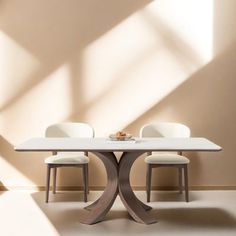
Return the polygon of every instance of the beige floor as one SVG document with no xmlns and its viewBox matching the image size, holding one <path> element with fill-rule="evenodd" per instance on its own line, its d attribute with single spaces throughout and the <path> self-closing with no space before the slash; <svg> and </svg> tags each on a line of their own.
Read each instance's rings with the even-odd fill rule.
<svg viewBox="0 0 236 236">
<path fill-rule="evenodd" d="M 153 207 L 152 214 L 158 219 L 158 223 L 151 225 L 145 225 L 134 222 L 128 215 L 119 198 L 116 200 L 115 204 L 103 222 L 91 226 L 80 224 L 79 220 L 86 212 L 83 208 L 86 204 L 82 202 L 82 195 L 78 192 L 68 192 L 58 193 L 50 198 L 51 202 L 47 204 L 44 203 L 44 192 L 7 191 L 9 192 L 0 192 L 0 236 L 7 236 L 15 235 L 20 236 L 54 236 L 61 235 L 65 236 L 80 235 L 120 235 L 124 234 L 129 235 L 196 235 L 220 235 L 224 236 L 231 235 L 236 235 L 236 191 L 192 191 L 190 196 L 192 201 L 188 203 L 183 202 L 183 197 L 176 193 L 170 192 L 153 192 L 152 199 L 157 201 L 149 204 Z M 102 192 L 90 192 L 89 201 L 96 199 Z M 144 192 L 135 192 L 140 199 L 144 200 L 145 196 Z"/>
</svg>

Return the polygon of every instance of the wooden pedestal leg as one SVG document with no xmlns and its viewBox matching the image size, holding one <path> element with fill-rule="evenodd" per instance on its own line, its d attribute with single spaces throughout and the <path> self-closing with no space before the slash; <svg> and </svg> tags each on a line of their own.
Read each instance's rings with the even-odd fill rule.
<svg viewBox="0 0 236 236">
<path fill-rule="evenodd" d="M 145 204 L 141 201 L 135 196 L 137 204 L 138 204 L 143 207 L 145 211 L 148 211 L 152 209 L 153 208 Z M 89 210 L 89 211 L 93 208 L 94 208 L 96 204 L 97 204 L 100 199 L 101 198 L 98 199 L 91 204 L 85 207 L 84 209 Z M 116 159 L 115 160 L 116 162 Z"/>
<path fill-rule="evenodd" d="M 91 204 L 83 208 L 89 211 L 93 209 L 91 208 L 94 208 L 98 202 L 99 202 L 100 198 L 98 199 Z"/>
<path fill-rule="evenodd" d="M 144 209 L 146 211 L 148 211 L 152 209 L 153 208 L 145 204 L 141 201 L 135 196 L 136 198 L 137 204 L 141 205 Z M 100 199 L 101 198 L 97 199 L 96 201 L 89 205 L 84 208 L 85 209 L 89 211 L 94 207 L 95 207 L 95 206 L 98 202 Z"/>
<path fill-rule="evenodd" d="M 143 207 L 145 211 L 148 211 L 152 209 L 152 207 L 148 205 L 145 204 L 141 201 L 135 196 L 137 203 L 138 204 L 142 207 Z"/>
<path fill-rule="evenodd" d="M 130 171 L 132 166 L 134 162 L 143 152 L 137 152 L 139 151 L 135 152 L 124 152 L 119 162 L 119 184 L 118 182 L 119 190 L 119 194 L 122 201 L 129 213 L 134 219 L 136 221 L 140 223 L 149 224 L 156 223 L 157 221 L 150 215 L 148 211 L 145 211 L 145 210 L 144 206 L 148 206 L 138 200 L 133 191 L 130 185 L 130 179 L 129 181 Z"/>
<path fill-rule="evenodd" d="M 86 208 L 91 210 L 90 211 L 80 222 L 86 224 L 94 224 L 101 221 L 105 216 L 112 206 L 116 197 L 118 193 L 118 164 L 115 155 L 111 152 L 93 152 L 103 163 L 106 169 L 107 175 L 107 185 L 101 197 L 94 203 Z"/>
</svg>

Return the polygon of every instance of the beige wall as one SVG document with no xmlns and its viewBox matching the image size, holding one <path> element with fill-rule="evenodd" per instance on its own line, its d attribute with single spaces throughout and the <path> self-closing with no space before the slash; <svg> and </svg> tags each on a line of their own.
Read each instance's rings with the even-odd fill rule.
<svg viewBox="0 0 236 236">
<path fill-rule="evenodd" d="M 31 137 L 43 136 L 45 128 L 52 123 L 66 121 L 84 121 L 93 125 L 97 136 L 105 136 L 112 132 L 123 129 L 137 136 L 140 127 L 145 123 L 159 121 L 173 121 L 185 123 L 190 126 L 193 136 L 205 136 L 223 147 L 223 151 L 219 153 L 187 153 L 191 160 L 190 167 L 190 185 L 196 187 L 213 186 L 236 187 L 235 160 L 236 147 L 234 139 L 236 114 L 235 97 L 234 93 L 236 86 L 236 16 L 234 12 L 236 1 L 232 0 L 161 0 L 157 1 L 145 0 L 92 0 L 50 1 L 14 0 L 16 1 L 0 1 L 0 162 L 0 184 L 4 189 L 38 186 L 43 186 L 45 181 L 45 167 L 43 160 L 50 153 L 15 153 L 12 146 Z M 106 180 L 104 168 L 98 159 L 91 156 L 90 171 L 90 186 L 105 186 Z M 74 186 L 81 185 L 80 174 L 77 170 L 63 169 L 59 177 L 61 186 Z M 142 157 L 134 165 L 131 177 L 134 186 L 143 187 L 145 182 L 145 166 Z M 173 170 L 159 170 L 153 183 L 156 186 L 172 186 L 176 184 Z"/>
</svg>

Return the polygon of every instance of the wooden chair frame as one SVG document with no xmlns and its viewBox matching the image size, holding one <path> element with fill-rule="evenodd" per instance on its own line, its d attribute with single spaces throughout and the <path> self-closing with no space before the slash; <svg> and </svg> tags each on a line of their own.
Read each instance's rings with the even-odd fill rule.
<svg viewBox="0 0 236 236">
<path fill-rule="evenodd" d="M 146 188 L 147 198 L 147 202 L 150 202 L 151 188 L 151 182 L 152 170 L 153 168 L 164 167 L 173 167 L 178 168 L 179 176 L 179 190 L 181 194 L 183 191 L 183 174 L 182 174 L 184 171 L 184 182 L 185 198 L 186 202 L 189 202 L 189 198 L 188 183 L 188 167 L 187 169 L 188 164 L 147 164 L 146 181 Z"/>
<path fill-rule="evenodd" d="M 187 126 L 180 123 L 170 122 L 156 122 L 158 123 L 148 124 L 144 125 L 140 130 L 140 137 L 177 137 L 190 137 L 190 130 Z M 169 161 L 166 162 L 161 160 L 162 161 L 158 162 L 153 161 L 153 163 L 149 160 L 147 160 L 146 182 L 147 202 L 150 202 L 151 184 L 152 169 L 154 168 L 163 167 L 173 167 L 178 168 L 179 176 L 179 190 L 181 194 L 183 191 L 183 171 L 184 173 L 184 181 L 185 199 L 187 203 L 189 201 L 188 180 L 188 169 L 187 171 L 189 160 L 184 161 L 186 160 L 180 161 L 178 164 L 178 161 L 173 161 L 172 163 Z M 147 152 L 147 156 L 151 156 L 153 152 Z M 180 156 L 182 156 L 182 152 L 180 151 L 176 153 Z"/>
<path fill-rule="evenodd" d="M 47 168 L 46 187 L 46 203 L 48 203 L 49 197 L 50 183 L 51 169 L 53 169 L 53 194 L 57 193 L 56 192 L 56 188 L 57 172 L 57 168 L 62 167 L 75 167 L 82 168 L 83 181 L 84 189 L 84 202 L 87 202 L 87 195 L 89 192 L 89 182 L 88 167 L 88 163 L 82 164 L 49 164 L 51 163 L 47 164 Z M 53 152 L 53 155 L 56 155 L 57 153 L 58 152 Z M 89 153 L 85 152 L 85 155 L 88 156 L 88 154 Z"/>
</svg>

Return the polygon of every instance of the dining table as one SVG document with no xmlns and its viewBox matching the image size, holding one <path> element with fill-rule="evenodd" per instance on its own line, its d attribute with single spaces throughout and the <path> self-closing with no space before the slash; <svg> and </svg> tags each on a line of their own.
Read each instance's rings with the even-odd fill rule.
<svg viewBox="0 0 236 236">
<path fill-rule="evenodd" d="M 89 211 L 80 221 L 81 223 L 91 225 L 102 221 L 111 208 L 117 196 L 119 196 L 131 217 L 137 222 L 145 224 L 152 224 L 157 222 L 157 220 L 150 212 L 152 208 L 137 198 L 132 188 L 130 181 L 130 174 L 131 168 L 136 159 L 143 155 L 142 154 L 155 151 L 156 152 L 200 152 L 198 151 L 205 152 L 219 151 L 223 149 L 213 142 L 205 138 L 200 137 L 180 138 L 167 138 L 163 137 L 159 138 L 136 138 L 129 140 L 121 141 L 111 140 L 108 138 L 101 137 L 89 138 L 72 138 L 68 137 L 64 138 L 46 138 L 41 137 L 37 138 L 32 138 L 21 143 L 15 146 L 15 151 L 26 152 L 61 152 L 88 152 L 92 153 L 104 163 L 107 175 L 107 183 L 101 196 L 91 204 L 84 208 Z M 122 152 L 121 156 L 118 160 L 114 152 Z"/>
</svg>

